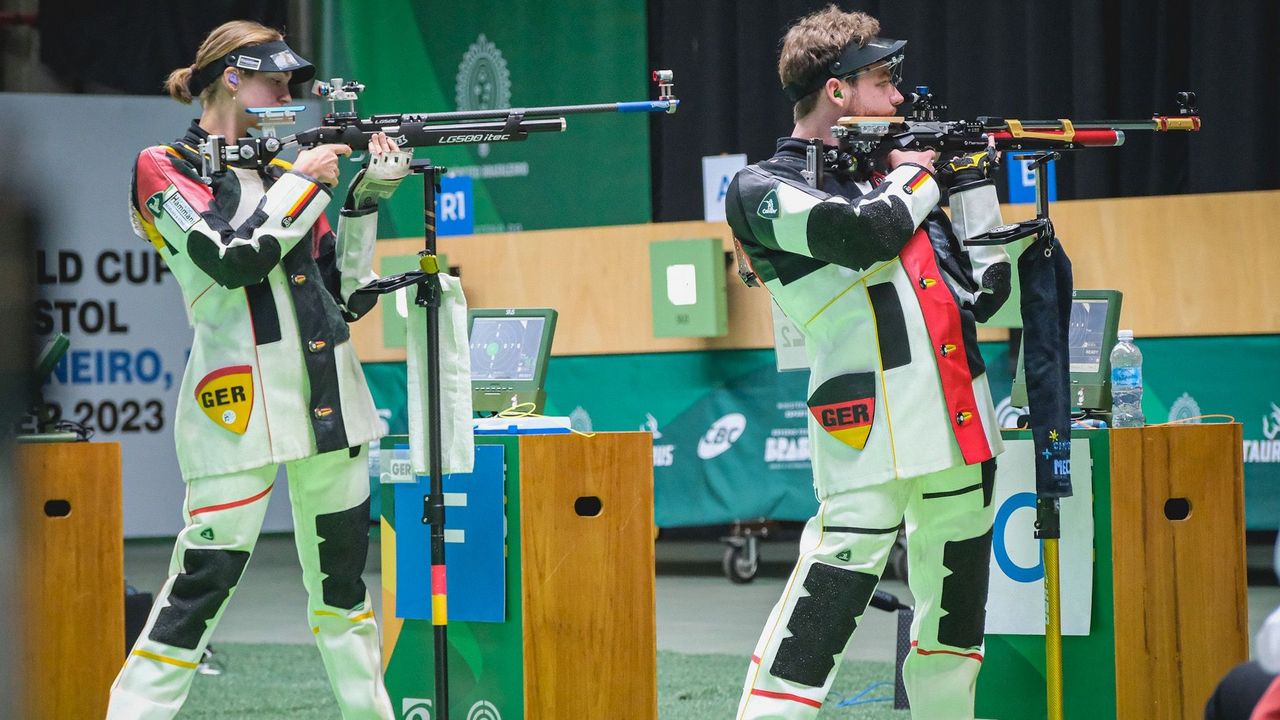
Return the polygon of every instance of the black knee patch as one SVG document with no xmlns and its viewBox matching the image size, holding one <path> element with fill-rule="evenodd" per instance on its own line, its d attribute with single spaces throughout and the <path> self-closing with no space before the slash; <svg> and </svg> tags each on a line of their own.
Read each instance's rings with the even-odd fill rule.
<svg viewBox="0 0 1280 720">
<path fill-rule="evenodd" d="M 988 530 L 984 535 L 966 540 L 945 543 L 943 564 L 951 572 L 943 581 L 940 605 L 945 614 L 938 622 L 938 641 L 949 646 L 963 648 L 979 646 L 983 642 L 986 604 L 988 589 L 992 531 Z"/>
<path fill-rule="evenodd" d="M 996 468 L 996 458 L 985 461 L 981 464 L 981 477 L 983 496 L 983 507 L 989 507 L 992 503 Z"/>
<path fill-rule="evenodd" d="M 856 626 L 856 618 L 864 611 L 879 579 L 874 575 L 818 563 L 811 566 L 803 585 L 809 595 L 797 600 L 786 627 L 793 634 L 781 642 L 770 671 L 773 676 L 810 687 L 821 687 L 834 665 L 836 656 L 842 653 Z"/>
<path fill-rule="evenodd" d="M 316 532 L 319 539 L 319 569 L 325 576 L 322 582 L 323 602 L 328 606 L 343 609 L 353 609 L 365 600 L 366 587 L 361 577 L 367 559 L 369 539 L 370 509 L 371 500 L 367 498 L 360 505 L 346 510 L 316 516 Z"/>
<path fill-rule="evenodd" d="M 184 571 L 175 579 L 168 600 L 170 604 L 161 610 L 148 636 L 151 640 L 171 646 L 194 650 L 198 647 L 200 638 L 239 580 L 251 554 L 245 551 L 214 549 L 189 549 L 183 552 Z"/>
</svg>

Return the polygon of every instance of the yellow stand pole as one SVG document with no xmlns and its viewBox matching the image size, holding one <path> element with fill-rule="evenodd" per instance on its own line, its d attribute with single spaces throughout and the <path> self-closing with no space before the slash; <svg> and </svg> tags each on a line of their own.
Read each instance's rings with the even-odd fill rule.
<svg viewBox="0 0 1280 720">
<path fill-rule="evenodd" d="M 1043 548 L 1045 576 L 1046 624 L 1045 641 L 1047 706 L 1048 720 L 1063 720 L 1063 681 L 1059 552 L 1059 540 L 1055 537 L 1043 539 Z"/>
</svg>

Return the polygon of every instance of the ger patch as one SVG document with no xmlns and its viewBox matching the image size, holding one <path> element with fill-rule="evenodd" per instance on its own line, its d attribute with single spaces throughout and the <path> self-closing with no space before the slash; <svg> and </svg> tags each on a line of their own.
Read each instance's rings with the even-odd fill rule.
<svg viewBox="0 0 1280 720">
<path fill-rule="evenodd" d="M 841 375 L 824 381 L 808 398 L 807 403 L 811 413 L 817 421 L 832 437 L 849 446 L 859 450 L 864 449 L 873 424 L 875 407 L 875 373 L 867 372 Z"/>
<path fill-rule="evenodd" d="M 222 368 L 209 373 L 196 385 L 195 396 L 203 412 L 217 425 L 237 434 L 242 434 L 246 431 L 253 405 L 253 386 L 252 367 L 247 364 Z"/>
</svg>

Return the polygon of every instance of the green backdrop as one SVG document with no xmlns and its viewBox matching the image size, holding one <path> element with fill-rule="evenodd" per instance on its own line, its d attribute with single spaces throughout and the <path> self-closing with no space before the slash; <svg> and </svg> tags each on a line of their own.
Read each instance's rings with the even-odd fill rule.
<svg viewBox="0 0 1280 720">
<path fill-rule="evenodd" d="M 651 96 L 646 56 L 646 21 L 644 0 L 562 0 L 553 4 L 531 0 L 377 1 L 332 3 L 319 30 L 319 77 L 357 79 L 367 86 L 358 106 L 361 115 L 644 100 Z M 523 142 L 416 150 L 415 156 L 473 177 L 475 232 L 486 232 L 641 223 L 650 221 L 648 114 L 569 115 L 567 132 L 535 134 Z M 380 211 L 379 237 L 415 236 L 422 233 L 422 179 L 413 177 Z"/>
<path fill-rule="evenodd" d="M 547 414 L 571 416 L 576 428 L 603 431 L 655 429 L 655 510 L 659 526 L 713 524 L 748 518 L 806 519 L 815 507 L 803 431 L 806 372 L 776 374 L 772 349 L 603 356 L 554 357 L 549 364 Z M 1248 529 L 1275 529 L 1280 523 L 1280 343 L 1280 336 L 1160 339 L 1137 339 L 1144 354 L 1144 410 L 1149 423 L 1165 422 L 1175 414 L 1227 413 L 1243 423 L 1245 443 L 1246 517 Z M 379 407 L 389 410 L 393 426 L 403 427 L 405 373 L 403 364 L 367 364 L 366 373 Z M 1007 346 L 1002 343 L 983 343 L 992 392 L 997 402 L 1008 397 L 1011 383 Z"/>
</svg>

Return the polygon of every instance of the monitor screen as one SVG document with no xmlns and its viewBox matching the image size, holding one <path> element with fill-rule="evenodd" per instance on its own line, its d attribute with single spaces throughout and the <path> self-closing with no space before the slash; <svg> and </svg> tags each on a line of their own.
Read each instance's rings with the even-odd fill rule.
<svg viewBox="0 0 1280 720">
<path fill-rule="evenodd" d="M 1103 352 L 1110 352 L 1104 345 L 1109 301 L 1105 299 L 1073 299 L 1069 329 L 1070 373 L 1095 373 L 1100 370 Z"/>
<path fill-rule="evenodd" d="M 472 321 L 469 340 L 472 380 L 530 381 L 535 379 L 546 319 L 542 317 L 486 317 L 476 316 Z"/>
</svg>

